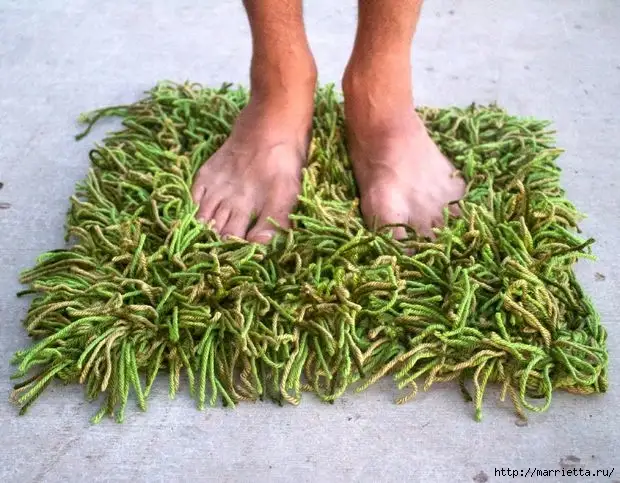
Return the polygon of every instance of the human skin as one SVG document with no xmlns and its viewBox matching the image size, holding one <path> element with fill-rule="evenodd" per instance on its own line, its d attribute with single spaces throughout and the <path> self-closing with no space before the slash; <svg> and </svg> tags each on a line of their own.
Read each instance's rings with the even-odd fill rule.
<svg viewBox="0 0 620 483">
<path fill-rule="evenodd" d="M 198 171 L 192 189 L 193 200 L 199 205 L 198 218 L 211 224 L 223 236 L 232 235 L 261 243 L 269 242 L 276 230 L 270 218 L 283 228 L 290 227 L 288 216 L 295 207 L 301 187 L 301 172 L 306 161 L 311 135 L 314 93 L 317 80 L 317 69 L 305 34 L 301 0 L 244 0 L 251 28 L 253 52 L 250 71 L 250 100 L 239 115 L 229 137 L 222 146 Z M 390 224 L 411 225 L 420 235 L 433 236 L 432 228 L 442 225 L 444 208 L 464 195 L 465 184 L 452 165 L 437 148 L 415 110 L 411 70 L 411 50 L 423 0 L 359 0 L 359 20 L 354 46 L 342 81 L 348 149 L 359 190 L 362 214 L 368 227 L 374 229 Z M 405 237 L 405 228 L 394 228 L 396 238 Z M 253 215 L 257 222 L 250 226 Z"/>
</svg>

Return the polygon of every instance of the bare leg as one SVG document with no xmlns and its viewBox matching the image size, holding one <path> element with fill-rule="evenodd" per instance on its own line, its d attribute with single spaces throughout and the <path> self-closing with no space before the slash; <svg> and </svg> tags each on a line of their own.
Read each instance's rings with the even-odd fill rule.
<svg viewBox="0 0 620 483">
<path fill-rule="evenodd" d="M 197 217 L 207 222 L 212 221 L 222 236 L 233 235 L 258 242 L 267 242 L 274 234 L 274 227 L 266 218 L 271 217 L 285 228 L 289 225 L 288 216 L 296 203 L 300 188 L 301 169 L 305 161 L 309 144 L 313 109 L 313 97 L 316 84 L 316 68 L 304 31 L 301 0 L 244 0 L 252 32 L 253 52 L 251 68 L 251 92 L 249 104 L 240 114 L 228 140 L 199 170 L 192 189 L 193 199 L 200 207 Z M 256 225 L 248 231 L 252 214 L 259 216 Z"/>
<path fill-rule="evenodd" d="M 361 209 L 367 224 L 373 226 L 396 223 L 409 224 L 425 235 L 432 235 L 432 227 L 443 224 L 443 209 L 449 202 L 460 199 L 464 192 L 464 181 L 454 174 L 454 168 L 431 140 L 422 122 L 414 110 L 411 71 L 411 46 L 423 0 L 359 0 L 359 21 L 354 49 L 343 80 L 349 147 L 355 174 L 361 195 Z M 397 228 L 395 236 L 402 237 L 405 231 Z"/>
</svg>

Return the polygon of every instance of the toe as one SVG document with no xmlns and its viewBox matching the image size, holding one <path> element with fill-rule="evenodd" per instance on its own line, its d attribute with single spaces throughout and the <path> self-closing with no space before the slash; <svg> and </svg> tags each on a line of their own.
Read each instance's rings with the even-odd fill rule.
<svg viewBox="0 0 620 483">
<path fill-rule="evenodd" d="M 448 206 L 450 214 L 455 217 L 460 217 L 461 213 L 461 210 L 458 203 L 452 203 L 448 205 Z"/>
<path fill-rule="evenodd" d="M 415 230 L 417 235 L 426 238 L 434 238 L 435 235 L 433 231 L 433 227 L 441 226 L 444 222 L 438 217 L 434 218 L 421 213 L 417 213 L 408 220 L 408 224 L 412 226 Z"/>
<path fill-rule="evenodd" d="M 198 180 L 196 180 L 192 186 L 191 190 L 191 194 L 193 202 L 197 205 L 200 205 L 206 190 L 204 184 Z"/>
<path fill-rule="evenodd" d="M 258 229 L 253 229 L 249 232 L 247 237 L 248 241 L 261 244 L 267 244 L 274 237 L 276 233 L 276 229 L 273 225 L 269 224 L 269 226 L 263 226 Z"/>
<path fill-rule="evenodd" d="M 218 206 L 212 219 L 213 223 L 213 228 L 217 233 L 222 233 L 222 230 L 226 225 L 230 217 L 232 211 L 229 205 L 222 201 Z"/>
<path fill-rule="evenodd" d="M 242 239 L 246 234 L 250 221 L 251 213 L 251 209 L 243 209 L 233 208 L 230 214 L 230 216 L 227 222 L 221 231 L 222 237 L 230 236 L 234 236 Z"/>
<path fill-rule="evenodd" d="M 407 224 L 409 216 L 406 204 L 399 197 L 391 196 L 387 197 L 370 193 L 370 195 L 362 199 L 361 209 L 367 225 L 370 230 L 375 231 L 387 225 Z M 404 227 L 393 227 L 391 230 L 394 238 L 400 240 L 406 238 L 407 234 Z"/>
<path fill-rule="evenodd" d="M 276 233 L 278 226 L 287 230 L 290 226 L 290 221 L 288 217 L 292 209 L 293 203 L 286 199 L 284 203 L 272 204 L 274 203 L 267 204 L 261 212 L 255 225 L 248 234 L 248 240 L 258 243 L 268 243 Z M 277 225 L 273 225 L 272 219 Z"/>
<path fill-rule="evenodd" d="M 206 223 L 211 221 L 214 217 L 216 210 L 220 204 L 221 198 L 213 194 L 206 192 L 202 197 L 197 215 L 196 214 L 197 219 L 201 221 Z"/>
<path fill-rule="evenodd" d="M 407 225 L 407 218 L 406 214 L 396 211 L 387 209 L 375 211 L 375 214 L 367 225 L 374 231 L 378 230 L 389 225 Z M 401 240 L 407 238 L 407 234 L 406 229 L 402 226 L 392 226 L 390 230 L 394 239 Z"/>
</svg>

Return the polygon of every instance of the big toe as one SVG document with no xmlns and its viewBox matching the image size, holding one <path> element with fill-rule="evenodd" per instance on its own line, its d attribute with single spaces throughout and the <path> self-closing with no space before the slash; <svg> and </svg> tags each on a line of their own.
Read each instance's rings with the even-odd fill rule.
<svg viewBox="0 0 620 483">
<path fill-rule="evenodd" d="M 293 211 L 298 197 L 294 191 L 288 192 L 276 189 L 274 192 L 275 196 L 265 204 L 259 215 L 256 225 L 252 228 L 248 234 L 248 240 L 258 243 L 268 243 L 276 234 L 278 229 L 287 230 L 290 226 L 289 214 Z"/>
<path fill-rule="evenodd" d="M 383 190 L 371 190 L 366 195 L 362 195 L 361 206 L 362 214 L 368 228 L 373 231 L 378 230 L 386 225 L 406 225 L 410 217 L 409 209 L 404 199 L 397 193 L 392 190 L 387 189 Z M 399 239 L 403 239 L 407 237 L 406 229 L 402 226 L 398 226 L 391 229 L 394 238 Z"/>
</svg>

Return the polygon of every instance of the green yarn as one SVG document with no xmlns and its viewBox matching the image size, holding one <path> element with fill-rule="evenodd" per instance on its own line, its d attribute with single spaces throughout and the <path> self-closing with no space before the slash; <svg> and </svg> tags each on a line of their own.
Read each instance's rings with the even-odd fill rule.
<svg viewBox="0 0 620 483">
<path fill-rule="evenodd" d="M 455 381 L 473 403 L 478 420 L 487 384 L 498 382 L 519 413 L 547 410 L 555 388 L 585 395 L 607 390 L 606 333 L 593 306 L 578 284 L 572 269 L 578 258 L 591 258 L 591 240 L 582 240 L 576 228 L 580 216 L 561 190 L 556 160 L 560 154 L 546 122 L 514 117 L 494 106 L 419 110 L 434 140 L 463 173 L 469 187 L 458 219 L 445 214 L 447 224 L 432 241 L 416 237 L 409 227 L 407 241 L 392 240 L 388 230 L 370 233 L 364 226 L 357 207 L 356 188 L 345 149 L 341 101 L 330 86 L 317 90 L 313 140 L 298 207 L 292 216 L 293 229 L 277 236 L 267 247 L 232 238 L 225 241 L 195 220 L 190 188 L 195 171 L 223 142 L 249 94 L 241 88 L 206 89 L 198 85 L 161 83 L 136 104 L 103 109 L 80 118 L 88 125 L 81 139 L 101 117 L 121 117 L 124 129 L 110 135 L 90 152 L 91 170 L 71 200 L 66 234 L 73 247 L 43 253 L 34 268 L 23 273 L 22 281 L 35 296 L 23 324 L 37 343 L 13 356 L 19 383 L 11 396 L 24 412 L 53 380 L 82 383 L 90 400 L 105 398 L 94 422 L 109 414 L 121 422 L 130 397 L 144 410 L 157 373 L 168 370 L 171 398 L 185 385 L 200 407 L 267 398 L 296 405 L 306 390 L 331 403 L 350 387 L 362 390 L 390 373 L 403 393 L 399 403 L 414 397 L 422 380 L 424 391 L 436 382 Z M 465 387 L 472 380 L 473 396 Z"/>
</svg>

